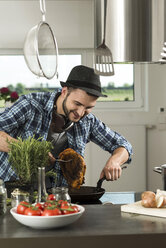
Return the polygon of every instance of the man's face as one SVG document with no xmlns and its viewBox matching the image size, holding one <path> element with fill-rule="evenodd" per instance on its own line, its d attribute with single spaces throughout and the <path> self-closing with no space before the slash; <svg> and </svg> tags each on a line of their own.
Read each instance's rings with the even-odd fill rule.
<svg viewBox="0 0 166 248">
<path fill-rule="evenodd" d="M 95 105 L 97 100 L 97 97 L 88 95 L 86 92 L 80 89 L 76 89 L 72 91 L 69 93 L 67 88 L 65 86 L 62 90 L 62 94 L 64 98 L 62 103 L 64 114 L 65 112 L 66 117 L 68 117 L 70 121 L 75 122 L 77 122 L 86 115 L 90 113 Z"/>
</svg>

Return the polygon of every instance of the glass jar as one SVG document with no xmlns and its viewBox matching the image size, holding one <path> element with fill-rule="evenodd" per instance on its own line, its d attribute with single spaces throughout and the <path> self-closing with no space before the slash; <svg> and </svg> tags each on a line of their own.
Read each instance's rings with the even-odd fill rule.
<svg viewBox="0 0 166 248">
<path fill-rule="evenodd" d="M 29 193 L 27 192 L 25 192 L 18 189 L 20 188 L 16 188 L 11 194 L 11 206 L 13 207 L 17 207 L 21 201 L 25 201 L 29 202 Z"/>
<path fill-rule="evenodd" d="M 66 187 L 57 187 L 52 189 L 52 193 L 55 194 L 55 197 L 57 201 L 60 200 L 64 200 L 70 203 L 71 203 L 71 198 L 69 194 L 68 193 L 68 188 Z"/>
<path fill-rule="evenodd" d="M 7 209 L 7 191 L 5 187 L 4 181 L 1 179 L 0 180 L 0 215 L 2 215 L 6 213 Z"/>
</svg>

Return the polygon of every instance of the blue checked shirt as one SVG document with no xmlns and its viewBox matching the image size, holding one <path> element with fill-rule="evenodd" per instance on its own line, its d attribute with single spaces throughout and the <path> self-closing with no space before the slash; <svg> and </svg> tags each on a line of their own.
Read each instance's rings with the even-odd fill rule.
<svg viewBox="0 0 166 248">
<path fill-rule="evenodd" d="M 33 93 L 26 95 L 21 96 L 17 102 L 10 108 L 6 109 L 3 113 L 0 114 L 0 131 L 3 131 L 7 133 L 11 136 L 15 138 L 19 136 L 26 140 L 29 136 L 42 137 L 46 140 L 48 135 L 48 132 L 52 117 L 52 112 L 55 98 L 57 91 L 54 92 L 43 92 Z M 78 122 L 74 124 L 70 130 L 66 131 L 68 142 L 68 146 L 84 157 L 85 147 L 87 143 L 91 141 L 95 143 L 105 150 L 112 154 L 115 149 L 119 147 L 125 147 L 129 153 L 129 157 L 128 164 L 131 160 L 132 148 L 130 143 L 123 137 L 117 133 L 111 130 L 102 122 L 92 114 L 90 113 Z M 4 152 L 0 152 L 0 177 L 5 181 L 9 181 L 12 177 L 17 178 L 16 174 L 12 169 L 8 161 L 8 154 Z M 57 173 L 57 185 L 68 185 L 62 174 L 59 164 L 56 161 L 55 166 L 55 170 Z"/>
</svg>

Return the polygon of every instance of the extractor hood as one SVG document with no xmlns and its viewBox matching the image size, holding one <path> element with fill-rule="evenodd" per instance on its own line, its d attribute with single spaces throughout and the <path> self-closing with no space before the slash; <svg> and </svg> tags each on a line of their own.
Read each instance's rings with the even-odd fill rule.
<svg viewBox="0 0 166 248">
<path fill-rule="evenodd" d="M 158 62 L 161 58 L 161 54 L 164 42 L 166 39 L 165 31 L 166 19 L 165 17 L 166 13 L 166 0 L 107 0 L 107 10 L 106 33 L 106 44 L 112 52 L 114 62 Z M 95 4 L 96 6 L 96 17 L 95 42 L 95 48 L 102 43 L 103 25 L 103 8 L 104 0 L 96 0 Z"/>
</svg>

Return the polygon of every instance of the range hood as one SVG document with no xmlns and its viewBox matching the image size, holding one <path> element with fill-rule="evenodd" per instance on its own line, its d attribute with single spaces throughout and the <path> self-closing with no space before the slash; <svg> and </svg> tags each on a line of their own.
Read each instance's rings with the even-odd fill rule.
<svg viewBox="0 0 166 248">
<path fill-rule="evenodd" d="M 166 18 L 165 19 L 166 11 L 166 0 L 107 0 L 107 10 L 106 33 L 106 44 L 112 52 L 114 62 L 122 63 L 123 62 L 151 62 L 158 63 L 161 58 L 161 54 L 164 42 L 166 39 L 166 34 L 165 30 Z M 102 43 L 103 27 L 103 14 L 104 0 L 96 0 L 95 4 L 96 6 L 96 12 L 95 47 L 96 47 Z"/>
</svg>

